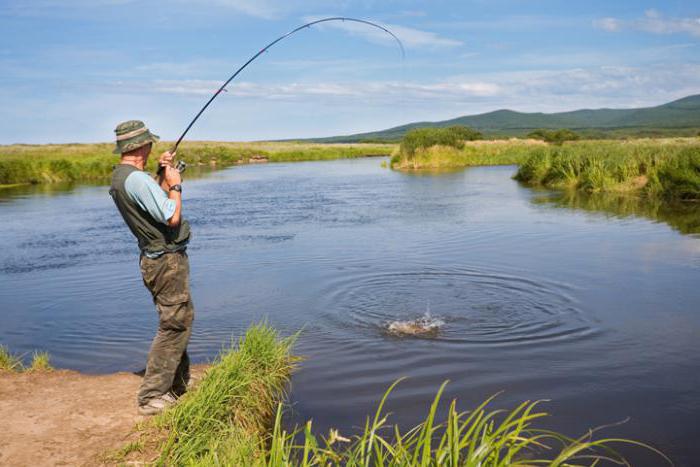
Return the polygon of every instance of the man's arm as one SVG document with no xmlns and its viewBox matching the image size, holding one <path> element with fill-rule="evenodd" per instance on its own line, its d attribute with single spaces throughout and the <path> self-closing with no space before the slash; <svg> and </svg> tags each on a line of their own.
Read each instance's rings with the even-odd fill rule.
<svg viewBox="0 0 700 467">
<path fill-rule="evenodd" d="M 181 194 L 173 190 L 164 191 L 158 183 L 145 172 L 137 171 L 129 175 L 125 182 L 125 188 L 128 195 L 139 207 L 150 214 L 153 219 L 163 224 L 173 227 L 177 226 L 181 221 Z M 181 182 L 181 178 L 179 172 L 175 169 L 170 167 L 165 170 L 165 183 L 168 188 Z"/>
<path fill-rule="evenodd" d="M 175 202 L 175 210 L 171 217 L 167 220 L 167 224 L 171 227 L 175 227 L 179 225 L 181 220 L 182 201 L 181 192 L 171 188 L 182 183 L 181 176 L 179 171 L 170 165 L 166 165 L 164 172 L 164 179 L 163 183 L 167 184 L 168 188 L 168 198 Z"/>
</svg>

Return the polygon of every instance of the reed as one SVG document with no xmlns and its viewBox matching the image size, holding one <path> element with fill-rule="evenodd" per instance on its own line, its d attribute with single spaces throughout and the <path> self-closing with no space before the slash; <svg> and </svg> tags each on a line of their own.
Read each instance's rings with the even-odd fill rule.
<svg viewBox="0 0 700 467">
<path fill-rule="evenodd" d="M 384 413 L 384 406 L 390 393 L 397 384 L 393 384 L 383 396 L 373 417 L 367 419 L 361 433 L 347 439 L 332 429 L 328 437 L 320 438 L 312 434 L 312 422 L 308 421 L 302 429 L 289 432 L 282 428 L 281 408 L 279 408 L 270 441 L 267 462 L 256 464 L 271 466 L 316 466 L 339 465 L 351 467 L 386 466 L 454 466 L 479 467 L 547 465 L 551 466 L 596 465 L 603 461 L 629 465 L 617 450 L 618 446 L 632 446 L 646 449 L 660 461 L 672 463 L 663 453 L 644 443 L 620 438 L 595 438 L 596 430 L 592 430 L 578 438 L 571 438 L 551 431 L 535 428 L 536 422 L 549 415 L 539 409 L 541 401 L 526 401 L 509 411 L 488 409 L 494 398 L 490 398 L 470 412 L 459 412 L 453 399 L 443 421 L 438 422 L 438 408 L 446 383 L 440 387 L 422 423 L 405 432 L 388 424 L 388 415 Z"/>
<path fill-rule="evenodd" d="M 591 141 L 567 143 L 561 146 L 547 146 L 534 149 L 528 158 L 522 162 L 514 178 L 530 185 L 538 185 L 553 188 L 569 188 L 591 192 L 611 192 L 638 193 L 653 196 L 659 195 L 675 199 L 700 199 L 700 143 L 691 137 L 659 140 L 607 141 Z"/>
</svg>

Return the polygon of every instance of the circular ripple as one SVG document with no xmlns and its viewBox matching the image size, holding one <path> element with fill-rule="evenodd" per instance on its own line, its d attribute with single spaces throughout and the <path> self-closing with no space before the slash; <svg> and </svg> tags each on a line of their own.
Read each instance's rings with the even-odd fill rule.
<svg viewBox="0 0 700 467">
<path fill-rule="evenodd" d="M 549 282 L 502 274 L 461 269 L 457 270 L 423 270 L 415 272 L 379 273 L 361 272 L 336 278 L 327 285 L 323 294 L 326 316 L 333 324 L 342 328 L 352 327 L 380 333 L 392 322 L 418 319 L 427 312 L 444 323 L 432 338 L 439 340 L 478 344 L 514 344 L 579 338 L 592 335 L 596 330 L 590 320 L 577 308 L 576 303 L 566 292 L 566 287 Z"/>
</svg>

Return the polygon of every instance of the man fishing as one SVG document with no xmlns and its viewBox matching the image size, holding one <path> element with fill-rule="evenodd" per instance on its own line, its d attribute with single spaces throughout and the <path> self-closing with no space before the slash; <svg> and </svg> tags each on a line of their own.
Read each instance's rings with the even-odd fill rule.
<svg viewBox="0 0 700 467">
<path fill-rule="evenodd" d="M 113 152 L 121 155 L 121 162 L 114 167 L 110 193 L 126 224 L 137 239 L 140 252 L 140 267 L 144 283 L 152 295 L 159 317 L 159 326 L 149 352 L 145 375 L 138 394 L 138 410 L 141 415 L 154 415 L 175 402 L 176 398 L 186 391 L 189 378 L 189 359 L 187 351 L 194 315 L 194 309 L 189 290 L 189 265 L 186 250 L 190 235 L 189 223 L 182 218 L 181 175 L 173 165 L 174 153 L 164 152 L 159 159 L 160 170 L 157 181 L 144 171 L 153 145 L 160 138 L 150 132 L 142 121 L 133 120 L 121 123 L 116 127 L 116 147 Z"/>
</svg>

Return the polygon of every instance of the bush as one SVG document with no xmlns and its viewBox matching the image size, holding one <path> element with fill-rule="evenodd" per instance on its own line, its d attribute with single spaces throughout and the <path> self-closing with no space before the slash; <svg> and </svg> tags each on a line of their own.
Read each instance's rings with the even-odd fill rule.
<svg viewBox="0 0 700 467">
<path fill-rule="evenodd" d="M 445 128 L 419 128 L 408 131 L 402 140 L 400 148 L 403 154 L 413 155 L 418 148 L 427 148 L 438 145 L 443 146 L 447 146 L 459 149 L 464 148 L 464 141 L 482 139 L 482 133 L 464 126 L 454 126 Z"/>
<path fill-rule="evenodd" d="M 574 141 L 580 139 L 580 135 L 571 130 L 567 129 L 550 130 L 546 129 L 539 129 L 527 134 L 528 138 L 543 140 L 543 141 L 556 144 L 562 144 L 566 141 Z"/>
<path fill-rule="evenodd" d="M 700 149 L 696 148 L 689 148 L 679 153 L 660 168 L 658 174 L 658 178 L 661 188 L 663 194 L 670 197 L 687 200 L 700 200 Z"/>
</svg>

